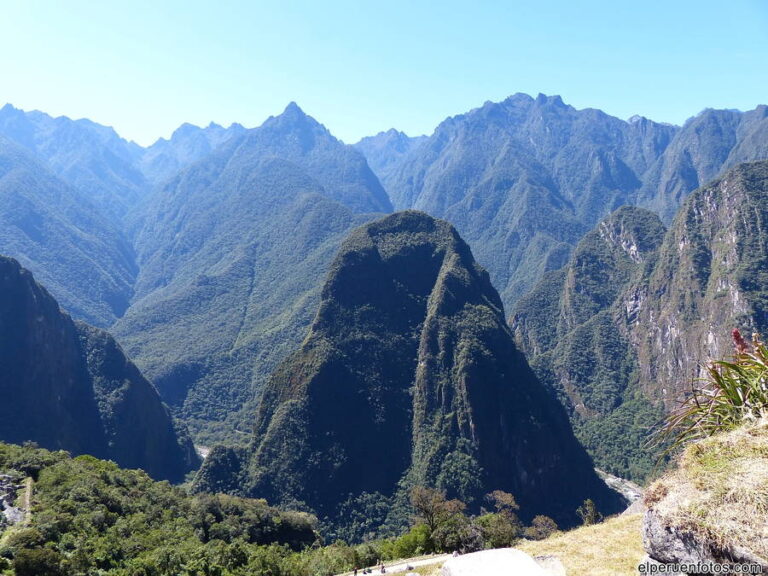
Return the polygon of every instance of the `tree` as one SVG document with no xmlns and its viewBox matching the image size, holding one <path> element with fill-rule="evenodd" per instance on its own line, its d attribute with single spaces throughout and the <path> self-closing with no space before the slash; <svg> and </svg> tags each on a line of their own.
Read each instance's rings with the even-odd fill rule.
<svg viewBox="0 0 768 576">
<path fill-rule="evenodd" d="M 553 533 L 557 531 L 558 527 L 555 521 L 550 517 L 542 515 L 538 515 L 534 517 L 531 525 L 525 529 L 524 534 L 526 538 L 533 540 L 542 540 L 548 537 Z"/>
<path fill-rule="evenodd" d="M 577 510 L 577 513 L 582 520 L 583 525 L 586 526 L 596 524 L 602 520 L 602 515 L 597 510 L 595 504 L 591 499 L 587 499 Z"/>
<path fill-rule="evenodd" d="M 496 490 L 486 495 L 485 499 L 494 506 L 496 512 L 484 515 L 478 518 L 477 522 L 481 529 L 486 547 L 495 548 L 512 546 L 519 538 L 523 529 L 515 511 L 519 509 L 513 495 L 500 490 Z"/>
<path fill-rule="evenodd" d="M 446 499 L 445 491 L 438 490 L 421 486 L 415 486 L 411 491 L 411 503 L 416 513 L 417 523 L 423 523 L 428 527 L 431 544 L 435 550 L 444 550 L 453 546 L 462 539 L 460 534 L 466 527 L 468 520 L 463 513 L 466 507 L 464 503 L 456 499 L 450 500 Z"/>
</svg>

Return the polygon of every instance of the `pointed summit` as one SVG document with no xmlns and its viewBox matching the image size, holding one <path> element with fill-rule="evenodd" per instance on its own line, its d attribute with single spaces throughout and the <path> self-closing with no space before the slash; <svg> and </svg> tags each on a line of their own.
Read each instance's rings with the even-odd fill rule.
<svg viewBox="0 0 768 576">
<path fill-rule="evenodd" d="M 302 109 L 298 105 L 295 101 L 291 101 L 286 107 L 281 116 L 287 116 L 306 117 L 306 115 Z"/>
</svg>

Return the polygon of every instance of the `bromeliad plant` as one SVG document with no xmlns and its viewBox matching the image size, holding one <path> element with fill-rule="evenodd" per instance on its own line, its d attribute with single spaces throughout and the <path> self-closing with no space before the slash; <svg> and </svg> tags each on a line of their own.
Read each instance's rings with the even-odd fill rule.
<svg viewBox="0 0 768 576">
<path fill-rule="evenodd" d="M 735 353 L 732 361 L 719 360 L 710 362 L 706 367 L 705 377 L 701 379 L 702 386 L 692 386 L 692 393 L 680 406 L 668 416 L 660 431 L 658 440 L 670 443 L 670 450 L 674 450 L 687 442 L 712 435 L 718 432 L 732 429 L 743 423 L 768 416 L 768 349 L 757 334 L 753 334 L 752 341 L 748 343 L 735 328 L 732 333 L 735 348 Z"/>
</svg>

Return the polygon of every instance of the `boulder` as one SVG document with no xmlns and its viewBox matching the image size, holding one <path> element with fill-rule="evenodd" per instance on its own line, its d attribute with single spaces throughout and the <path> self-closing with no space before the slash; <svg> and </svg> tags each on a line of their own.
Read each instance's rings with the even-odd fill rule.
<svg viewBox="0 0 768 576">
<path fill-rule="evenodd" d="M 506 548 L 481 551 L 448 559 L 441 569 L 440 576 L 553 576 L 551 572 L 539 565 L 531 556 L 517 549 Z"/>
</svg>

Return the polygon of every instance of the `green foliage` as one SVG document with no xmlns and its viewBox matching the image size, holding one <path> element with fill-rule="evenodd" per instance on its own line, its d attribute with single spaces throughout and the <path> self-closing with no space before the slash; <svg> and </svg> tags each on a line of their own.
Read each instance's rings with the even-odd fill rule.
<svg viewBox="0 0 768 576">
<path fill-rule="evenodd" d="M 732 361 L 721 360 L 710 362 L 706 367 L 706 374 L 699 386 L 693 387 L 691 393 L 676 410 L 669 415 L 659 434 L 659 438 L 671 441 L 671 449 L 678 448 L 691 441 L 735 428 L 747 421 L 752 421 L 768 416 L 768 348 L 755 333 L 751 343 L 745 341 L 738 330 L 734 329 L 732 334 L 735 346 L 735 353 Z"/>
<path fill-rule="evenodd" d="M 99 573 L 120 575 L 144 574 L 148 576 L 218 574 L 247 574 L 249 566 L 277 565 L 281 571 L 276 574 L 304 575 L 308 572 L 290 572 L 288 567 L 300 551 L 317 541 L 314 517 L 299 512 L 280 512 L 260 500 L 251 500 L 222 495 L 191 496 L 166 482 L 156 482 L 140 471 L 120 469 L 113 463 L 86 456 L 71 459 L 64 453 L 51 453 L 44 450 L 0 444 L 0 470 L 20 470 L 37 473 L 38 479 L 34 486 L 34 507 L 30 527 L 9 529 L 3 538 L 2 556 L 12 558 L 17 574 L 72 574 Z"/>
<path fill-rule="evenodd" d="M 429 528 L 426 524 L 417 524 L 394 541 L 393 552 L 394 557 L 405 558 L 431 553 L 435 551 L 434 546 Z"/>
<path fill-rule="evenodd" d="M 531 525 L 525 528 L 524 535 L 527 539 L 536 540 L 542 540 L 548 538 L 553 533 L 557 531 L 558 527 L 555 521 L 548 517 L 543 515 L 538 515 L 533 518 Z"/>
<path fill-rule="evenodd" d="M 62 555 L 53 550 L 45 548 L 36 548 L 34 549 L 22 549 L 17 552 L 14 558 L 13 565 L 15 576 L 64 576 L 68 573 L 62 567 L 63 560 Z"/>
<path fill-rule="evenodd" d="M 28 267 L 72 315 L 101 327 L 107 327 L 127 309 L 136 277 L 136 267 L 129 241 L 117 225 L 96 206 L 93 197 L 85 191 L 70 186 L 49 171 L 49 165 L 32 157 L 29 153 L 0 136 L 0 253 L 17 259 L 23 266 Z M 65 148 L 69 150 L 70 141 Z"/>
<path fill-rule="evenodd" d="M 317 308 L 321 279 L 348 230 L 372 217 L 355 214 L 362 203 L 366 212 L 387 208 L 386 197 L 359 153 L 341 144 L 311 119 L 274 120 L 232 141 L 167 183 L 146 208 L 145 224 L 135 243 L 141 264 L 133 306 L 113 327 L 116 334 L 177 415 L 188 425 L 198 444 L 242 445 L 249 440 L 255 398 L 279 363 L 301 342 Z"/>
<path fill-rule="evenodd" d="M 568 411 L 577 437 L 587 449 L 598 467 L 616 475 L 641 482 L 650 474 L 658 457 L 659 450 L 646 446 L 650 431 L 660 418 L 662 408 L 654 406 L 638 388 L 638 360 L 624 329 L 616 329 L 624 317 L 625 291 L 642 276 L 648 263 L 654 261 L 665 231 L 658 217 L 642 208 L 623 207 L 609 216 L 579 242 L 568 265 L 561 271 L 550 275 L 519 303 L 512 320 L 519 345 L 530 355 L 532 366 L 540 378 L 555 390 Z"/>
<path fill-rule="evenodd" d="M 577 514 L 582 520 L 583 525 L 587 526 L 595 524 L 602 520 L 602 516 L 596 508 L 595 504 L 591 499 L 587 499 L 577 510 Z"/>
</svg>

